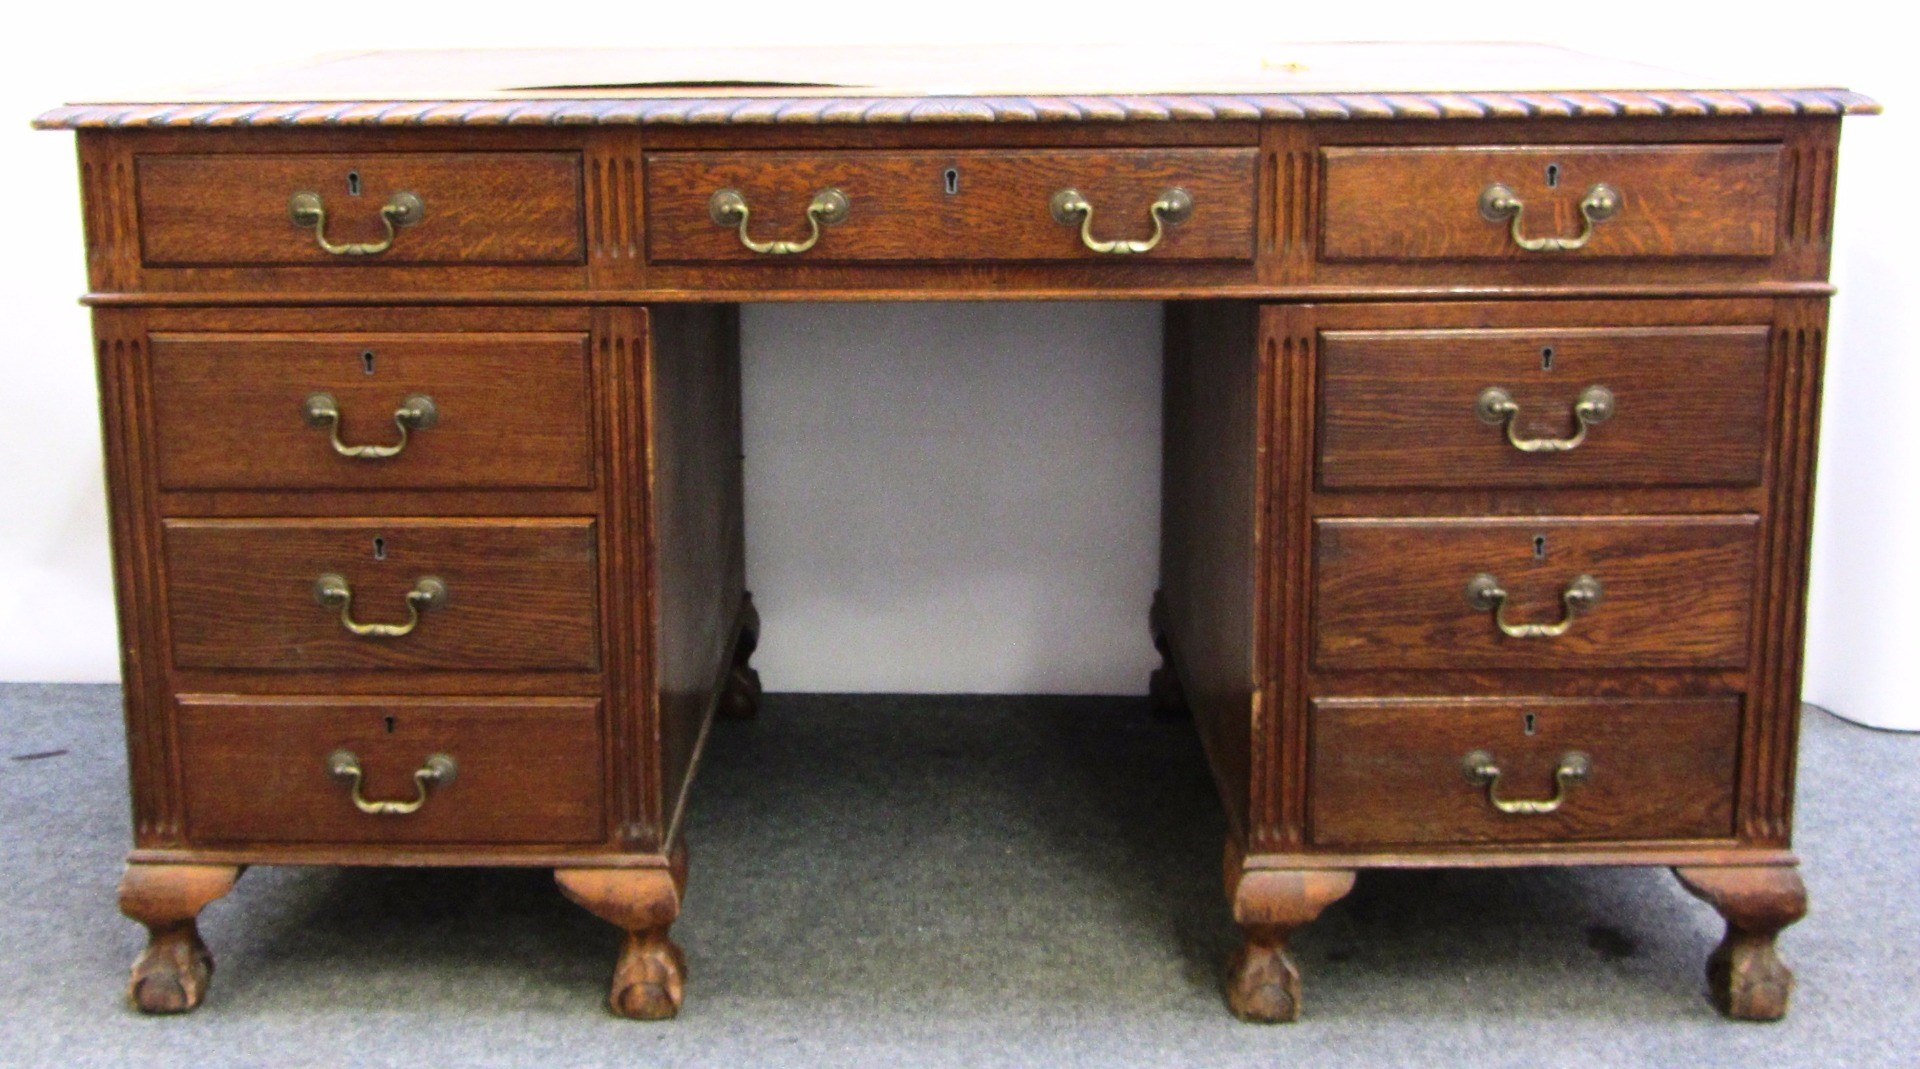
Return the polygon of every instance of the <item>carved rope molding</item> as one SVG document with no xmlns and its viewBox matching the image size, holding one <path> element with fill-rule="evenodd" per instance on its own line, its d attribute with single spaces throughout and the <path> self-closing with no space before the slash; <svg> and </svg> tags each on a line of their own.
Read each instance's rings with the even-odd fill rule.
<svg viewBox="0 0 1920 1069">
<path fill-rule="evenodd" d="M 40 129 L 100 129 L 105 128 L 588 125 L 808 124 L 1008 122 L 1326 120 L 1845 115 L 1877 114 L 1881 106 L 1866 96 L 1839 89 L 1458 94 L 1350 94 L 1003 97 L 822 97 L 558 99 L 339 102 L 100 104 L 66 106 L 41 115 L 33 124 Z"/>
</svg>

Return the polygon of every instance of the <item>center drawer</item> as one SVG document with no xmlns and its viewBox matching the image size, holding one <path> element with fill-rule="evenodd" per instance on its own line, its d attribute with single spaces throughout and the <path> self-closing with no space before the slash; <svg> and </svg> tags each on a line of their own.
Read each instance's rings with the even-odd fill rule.
<svg viewBox="0 0 1920 1069">
<path fill-rule="evenodd" d="M 735 262 L 1161 260 L 1249 261 L 1253 258 L 1257 152 L 1249 147 L 1206 149 L 1146 149 L 792 152 L 786 153 L 660 152 L 646 155 L 646 229 L 650 260 L 660 263 Z M 1164 234 L 1150 250 L 1108 256 L 1082 242 L 1082 223 L 1094 242 L 1147 242 Z M 1056 212 L 1056 200 L 1074 192 L 1087 211 Z M 784 246 L 755 251 L 748 243 Z M 1184 200 L 1184 209 L 1156 209 Z"/>
<path fill-rule="evenodd" d="M 1315 524 L 1314 661 L 1322 669 L 1575 668 L 1632 667 L 1738 668 L 1747 662 L 1759 523 L 1753 515 L 1676 517 L 1461 519 L 1322 519 Z"/>
<path fill-rule="evenodd" d="M 332 669 L 593 670 L 599 668 L 595 525 L 589 519 L 265 520 L 175 519 L 162 524 L 173 660 L 178 668 L 294 670 Z"/>
<path fill-rule="evenodd" d="M 151 339 L 152 403 L 160 485 L 166 489 L 406 488 L 591 488 L 594 462 L 587 342 L 582 334 L 256 334 L 154 334 Z"/>
<path fill-rule="evenodd" d="M 347 699 L 265 698 L 187 695 L 176 704 L 188 836 L 198 843 L 574 843 L 599 841 L 605 834 L 602 806 L 604 757 L 599 701 L 591 698 L 513 699 Z"/>
</svg>

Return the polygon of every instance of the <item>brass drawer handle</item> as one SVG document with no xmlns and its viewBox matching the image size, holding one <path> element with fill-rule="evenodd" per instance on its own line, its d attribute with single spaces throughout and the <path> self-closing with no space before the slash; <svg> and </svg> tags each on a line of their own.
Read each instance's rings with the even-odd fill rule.
<svg viewBox="0 0 1920 1069">
<path fill-rule="evenodd" d="M 424 204 L 418 196 L 410 192 L 394 193 L 380 209 L 380 217 L 386 232 L 385 238 L 379 242 L 335 244 L 326 237 L 327 213 L 321 195 L 311 192 L 301 192 L 293 195 L 288 201 L 288 213 L 294 225 L 313 230 L 316 244 L 323 250 L 335 256 L 356 257 L 379 255 L 392 247 L 399 227 L 412 226 L 420 221 L 424 213 Z"/>
<path fill-rule="evenodd" d="M 1508 595 L 1495 576 L 1481 572 L 1470 580 L 1466 588 L 1467 604 L 1476 611 L 1484 612 L 1491 611 L 1496 625 L 1503 634 L 1514 639 L 1551 638 L 1563 635 L 1571 628 L 1577 613 L 1589 609 L 1602 598 L 1602 584 L 1592 576 L 1583 574 L 1575 578 L 1562 592 L 1563 615 L 1559 621 L 1549 624 L 1536 623 L 1516 624 L 1507 622 L 1504 616 Z"/>
<path fill-rule="evenodd" d="M 1056 192 L 1050 200 L 1050 213 L 1059 224 L 1070 226 L 1078 224 L 1083 245 L 1093 252 L 1107 254 L 1136 254 L 1149 252 L 1159 245 L 1165 235 L 1165 226 L 1182 223 L 1192 216 L 1193 199 L 1184 189 L 1174 188 L 1162 192 L 1149 208 L 1154 230 L 1147 240 L 1098 240 L 1090 233 L 1095 208 L 1078 190 L 1067 188 Z"/>
<path fill-rule="evenodd" d="M 336 778 L 351 783 L 351 800 L 360 812 L 372 815 L 406 815 L 416 812 L 426 803 L 430 785 L 445 786 L 453 782 L 457 774 L 457 763 L 451 755 L 440 753 L 431 754 L 413 776 L 416 788 L 416 797 L 409 801 L 370 801 L 361 794 L 363 770 L 356 756 L 349 750 L 343 748 L 333 752 L 327 759 L 328 771 Z"/>
<path fill-rule="evenodd" d="M 726 188 L 714 192 L 709 201 L 709 215 L 714 224 L 721 227 L 736 227 L 740 244 L 752 252 L 768 255 L 789 255 L 803 253 L 813 248 L 821 237 L 823 225 L 832 225 L 845 221 L 850 211 L 850 203 L 846 195 L 836 188 L 823 189 L 815 194 L 806 212 L 811 234 L 803 241 L 755 241 L 748 234 L 750 209 L 743 194 L 736 189 Z"/>
<path fill-rule="evenodd" d="M 421 430 L 434 426 L 438 419 L 437 407 L 431 397 L 422 394 L 410 395 L 404 399 L 392 418 L 399 431 L 398 441 L 391 445 L 346 445 L 340 438 L 340 408 L 334 396 L 325 392 L 314 392 L 303 401 L 302 411 L 306 422 L 312 426 L 330 428 L 331 447 L 339 456 L 373 460 L 398 456 L 408 444 L 410 430 Z"/>
<path fill-rule="evenodd" d="M 1487 799 L 1494 808 L 1504 814 L 1525 816 L 1550 814 L 1558 810 L 1566 800 L 1570 787 L 1588 779 L 1592 770 L 1592 760 L 1584 753 L 1573 751 L 1563 755 L 1555 771 L 1555 794 L 1549 799 L 1505 799 L 1498 796 L 1498 785 L 1502 773 L 1491 754 L 1484 750 L 1474 750 L 1465 755 L 1462 761 L 1462 769 L 1469 782 L 1484 786 Z"/>
<path fill-rule="evenodd" d="M 405 597 L 408 614 L 407 622 L 400 624 L 358 623 L 351 616 L 352 593 L 346 579 L 336 573 L 327 573 L 316 578 L 312 589 L 315 600 L 324 607 L 337 607 L 342 628 L 357 636 L 375 638 L 398 638 L 412 633 L 420 622 L 422 612 L 444 604 L 449 596 L 446 584 L 437 577 L 422 577 Z"/>
<path fill-rule="evenodd" d="M 1593 235 L 1596 225 L 1615 216 L 1620 208 L 1620 196 L 1611 186 L 1596 184 L 1585 194 L 1578 206 L 1584 222 L 1581 234 L 1572 238 L 1546 236 L 1529 238 L 1522 234 L 1523 202 L 1508 186 L 1496 183 L 1485 188 L 1479 198 L 1479 209 L 1484 218 L 1493 223 L 1508 222 L 1511 241 L 1522 250 L 1533 252 L 1577 251 L 1587 245 Z"/>
<path fill-rule="evenodd" d="M 1571 451 L 1583 443 L 1591 427 L 1606 421 L 1614 414 L 1616 407 L 1614 395 L 1605 386 L 1593 385 L 1582 391 L 1571 410 L 1577 427 L 1573 436 L 1563 438 L 1521 438 L 1516 435 L 1515 426 L 1520 415 L 1520 408 L 1508 391 L 1500 387 L 1488 387 L 1479 394 L 1475 404 L 1475 413 L 1480 420 L 1491 425 L 1504 425 L 1506 438 L 1513 448 L 1524 453 L 1561 452 Z"/>
</svg>

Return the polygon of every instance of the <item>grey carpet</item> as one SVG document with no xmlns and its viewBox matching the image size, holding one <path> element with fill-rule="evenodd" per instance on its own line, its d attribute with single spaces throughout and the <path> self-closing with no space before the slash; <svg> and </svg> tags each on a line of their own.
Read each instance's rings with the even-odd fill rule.
<svg viewBox="0 0 1920 1069">
<path fill-rule="evenodd" d="M 1189 725 L 1153 721 L 1139 699 L 771 696 L 758 722 L 717 726 L 688 826 L 693 865 L 688 906 L 675 931 L 690 960 L 689 1000 L 678 1021 L 654 1025 L 610 1019 L 601 1002 L 615 946 L 614 930 L 564 902 L 544 872 L 255 869 L 202 919 L 219 966 L 209 1001 L 190 1018 L 146 1019 L 124 1005 L 121 985 L 141 934 L 112 904 L 128 824 L 115 688 L 6 684 L 0 697 L 0 1061 L 10 1065 L 372 1066 L 989 1066 L 1366 1065 L 1470 1066 L 1916 1065 L 1920 1017 L 1913 998 L 1920 944 L 1919 737 L 1877 733 L 1808 711 L 1798 833 L 1815 912 L 1781 941 L 1801 980 L 1790 1019 L 1775 1026 L 1721 1021 L 1703 999 L 1702 962 L 1719 935 L 1718 920 L 1659 869 L 1374 873 L 1296 942 L 1308 984 L 1306 1021 L 1258 1028 L 1230 1020 L 1217 992 L 1232 938 L 1216 873 L 1223 824 Z"/>
</svg>

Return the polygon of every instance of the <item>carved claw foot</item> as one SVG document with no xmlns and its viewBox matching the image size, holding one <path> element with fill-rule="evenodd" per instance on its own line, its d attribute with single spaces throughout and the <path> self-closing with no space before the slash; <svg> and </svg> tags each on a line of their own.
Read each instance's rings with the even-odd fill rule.
<svg viewBox="0 0 1920 1069">
<path fill-rule="evenodd" d="M 1719 1011 L 1733 1019 L 1762 1021 L 1779 1020 L 1786 1014 L 1794 977 L 1776 952 L 1777 933 L 1801 919 L 1807 911 L 1806 889 L 1796 869 L 1787 865 L 1674 868 L 1675 875 L 1686 889 L 1714 907 L 1727 922 L 1727 934 L 1709 958 L 1707 968 L 1708 993 Z"/>
<path fill-rule="evenodd" d="M 762 691 L 759 674 L 748 663 L 757 646 L 760 632 L 760 618 L 749 594 L 743 595 L 741 628 L 735 649 L 734 663 L 719 705 L 719 716 L 731 720 L 752 719 L 758 712 Z"/>
<path fill-rule="evenodd" d="M 1226 885 L 1234 919 L 1245 930 L 1245 942 L 1230 961 L 1226 987 L 1226 1003 L 1237 1018 L 1254 1023 L 1284 1023 L 1298 1019 L 1301 1003 L 1300 970 L 1287 951 L 1287 941 L 1294 932 L 1312 922 L 1327 907 L 1350 892 L 1356 879 L 1352 870 L 1288 870 L 1247 868 L 1237 845 L 1229 843 L 1226 860 Z"/>
<path fill-rule="evenodd" d="M 1189 715 L 1189 707 L 1175 667 L 1165 624 L 1165 607 L 1162 595 L 1157 591 L 1150 612 L 1150 627 L 1153 644 L 1162 659 L 1162 665 L 1151 672 L 1149 680 L 1150 707 L 1155 715 L 1166 718 L 1177 718 Z"/>
<path fill-rule="evenodd" d="M 554 878 L 564 894 L 577 905 L 624 930 L 622 944 L 609 989 L 608 1006 L 615 1015 L 636 1019 L 657 1020 L 675 1017 L 683 1001 L 686 968 L 682 951 L 667 935 L 679 909 L 685 882 L 685 849 L 677 846 L 666 868 L 624 869 L 556 869 Z"/>
<path fill-rule="evenodd" d="M 241 869 L 230 866 L 132 864 L 127 867 L 119 889 L 119 903 L 123 914 L 147 926 L 150 941 L 132 967 L 128 991 L 130 1000 L 143 1012 L 161 1014 L 184 1013 L 197 1007 L 204 999 L 213 971 L 213 959 L 197 930 L 196 918 L 205 905 L 225 895 L 236 882 Z"/>
<path fill-rule="evenodd" d="M 1282 1023 L 1296 1020 L 1299 1014 L 1300 992 L 1300 972 L 1283 945 L 1285 936 L 1260 926 L 1247 928 L 1245 942 L 1234 954 L 1229 964 L 1226 997 L 1231 1012 L 1241 1020 L 1253 1023 Z"/>
<path fill-rule="evenodd" d="M 642 1020 L 659 1020 L 675 1017 L 682 1003 L 685 977 L 684 953 L 668 936 L 665 928 L 626 933 L 610 989 L 609 1006 L 615 1015 Z"/>
</svg>

